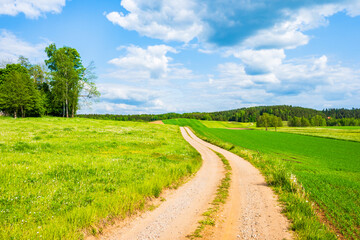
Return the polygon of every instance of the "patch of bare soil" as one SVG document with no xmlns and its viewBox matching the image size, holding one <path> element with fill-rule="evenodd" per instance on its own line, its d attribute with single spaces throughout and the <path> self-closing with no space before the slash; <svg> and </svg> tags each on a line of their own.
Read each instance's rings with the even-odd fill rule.
<svg viewBox="0 0 360 240">
<path fill-rule="evenodd" d="M 156 120 L 158 121 L 149 122 L 152 124 L 162 124 L 160 125 L 164 124 L 162 120 Z"/>
</svg>

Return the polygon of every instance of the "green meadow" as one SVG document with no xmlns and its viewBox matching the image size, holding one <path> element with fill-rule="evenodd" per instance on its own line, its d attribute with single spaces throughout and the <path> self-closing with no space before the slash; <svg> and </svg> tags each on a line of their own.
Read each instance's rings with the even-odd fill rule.
<svg viewBox="0 0 360 240">
<path fill-rule="evenodd" d="M 297 233 L 299 238 L 310 239 L 328 239 L 330 235 L 322 234 L 321 231 L 327 232 L 319 225 L 313 228 L 314 224 L 304 219 L 312 217 L 307 212 L 306 203 L 303 209 L 295 209 L 300 205 L 301 198 L 297 199 L 290 196 L 292 189 L 287 193 L 281 190 L 292 184 L 289 180 L 281 179 L 285 176 L 300 185 L 306 193 L 307 198 L 316 203 L 313 209 L 318 215 L 322 221 L 327 223 L 333 231 L 348 239 L 360 239 L 360 142 L 349 141 L 281 132 L 256 130 L 252 131 L 242 130 L 233 130 L 221 128 L 208 128 L 200 122 L 195 120 L 176 119 L 163 121 L 168 124 L 188 125 L 202 138 L 228 149 L 246 158 L 255 165 L 266 175 L 268 182 L 277 181 L 279 185 L 280 198 L 287 202 L 286 213 L 293 221 L 292 227 Z M 343 128 L 322 128 L 322 133 L 328 132 L 334 139 L 333 129 L 340 129 L 340 131 L 357 131 L 359 128 Z M 279 172 L 284 172 L 284 176 L 280 176 Z M 312 235 L 309 231 L 318 231 Z"/>
<path fill-rule="evenodd" d="M 116 218 L 122 218 L 145 208 L 147 200 L 158 196 L 164 188 L 175 187 L 186 178 L 198 170 L 201 164 L 200 156 L 182 137 L 177 126 L 130 122 L 108 121 L 84 119 L 38 118 L 16 119 L 0 117 L 0 239 L 82 239 L 85 233 L 95 234 L 101 231 L 101 222 L 110 222 Z"/>
<path fill-rule="evenodd" d="M 256 123 L 249 123 L 235 122 L 217 121 L 212 121 L 200 120 L 200 122 L 204 125 L 209 128 L 251 128 L 256 127 Z"/>
</svg>

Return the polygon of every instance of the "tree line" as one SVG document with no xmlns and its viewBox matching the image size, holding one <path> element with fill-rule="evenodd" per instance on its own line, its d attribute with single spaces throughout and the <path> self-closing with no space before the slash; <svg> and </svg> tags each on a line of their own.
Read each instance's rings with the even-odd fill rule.
<svg viewBox="0 0 360 240">
<path fill-rule="evenodd" d="M 155 114 L 129 115 L 103 114 L 94 114 L 78 115 L 78 117 L 109 120 L 130 121 L 143 121 L 147 122 L 151 121 L 178 118 L 184 118 L 202 120 L 227 121 L 248 122 L 256 122 L 260 116 L 266 114 L 273 115 L 279 118 L 283 121 L 293 122 L 295 117 L 296 125 L 298 125 L 298 118 L 302 119 L 302 125 L 307 125 L 308 121 L 311 127 L 312 121 L 310 120 L 316 117 L 316 119 L 322 118 L 321 123 L 325 123 L 330 126 L 350 126 L 355 122 L 357 126 L 360 119 L 360 117 L 354 118 L 346 118 L 349 116 L 359 116 L 356 114 L 360 113 L 360 109 L 326 109 L 321 111 L 309 108 L 296 107 L 285 105 L 281 105 L 277 106 L 264 106 L 236 109 L 227 111 L 209 112 L 211 113 L 201 112 L 185 113 L 181 114 L 177 113 Z"/>
<path fill-rule="evenodd" d="M 45 48 L 48 59 L 46 59 L 44 64 L 31 64 L 27 58 L 20 56 L 17 63 L 7 64 L 5 68 L 0 68 L 0 112 L 14 117 L 39 116 L 47 115 L 67 117 L 74 117 L 79 107 L 79 100 L 82 96 L 85 99 L 90 99 L 99 95 L 94 82 L 96 78 L 94 71 L 94 63 L 92 62 L 86 67 L 83 66 L 80 55 L 76 49 L 68 47 L 57 48 L 54 43 Z"/>
<path fill-rule="evenodd" d="M 326 119 L 319 115 L 317 115 L 309 119 L 305 117 L 293 117 L 289 119 L 288 124 L 289 127 L 300 127 L 319 126 L 327 126 L 327 124 Z"/>
</svg>

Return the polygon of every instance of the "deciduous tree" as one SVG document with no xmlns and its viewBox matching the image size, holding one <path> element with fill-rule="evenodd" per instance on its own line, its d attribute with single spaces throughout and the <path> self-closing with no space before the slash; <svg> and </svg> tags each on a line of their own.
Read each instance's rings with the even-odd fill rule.
<svg viewBox="0 0 360 240">
<path fill-rule="evenodd" d="M 83 92 L 87 92 L 82 95 L 89 98 L 99 94 L 93 81 L 96 78 L 94 78 L 91 71 L 91 66 L 89 70 L 83 66 L 80 55 L 75 48 L 65 47 L 57 49 L 55 44 L 50 44 L 45 50 L 49 59 L 44 61 L 51 72 L 52 77 L 51 84 L 54 101 L 62 105 L 62 115 L 68 117 L 71 110 L 71 115 L 73 118 L 78 108 L 79 98 Z"/>
<path fill-rule="evenodd" d="M 35 84 L 31 80 L 29 75 L 27 72 L 26 68 L 18 64 L 8 64 L 6 69 L 2 71 L 2 83 L 0 86 L 0 108 L 1 110 L 13 115 L 16 119 L 19 111 L 22 117 L 25 117 L 27 111 L 36 110 L 40 116 L 43 110 L 41 98 L 39 93 L 36 88 Z"/>
</svg>

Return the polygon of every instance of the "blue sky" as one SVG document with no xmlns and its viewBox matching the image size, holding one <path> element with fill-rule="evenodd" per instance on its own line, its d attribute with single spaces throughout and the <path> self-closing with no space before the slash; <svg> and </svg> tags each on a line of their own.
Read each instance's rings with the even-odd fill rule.
<svg viewBox="0 0 360 240">
<path fill-rule="evenodd" d="M 292 1 L 240 0 L 185 0 L 179 1 L 121 0 L 94 1 L 66 0 L 1 0 L 0 5 L 0 64 L 13 62 L 22 54 L 34 63 L 42 63 L 45 58 L 44 47 L 54 42 L 59 48 L 65 45 L 78 49 L 85 66 L 93 60 L 97 68 L 97 85 L 103 96 L 90 107 L 83 106 L 80 113 L 108 113 L 123 114 L 210 111 L 224 110 L 252 106 L 286 104 L 319 109 L 337 107 L 360 107 L 360 0 L 296 0 Z"/>
</svg>

